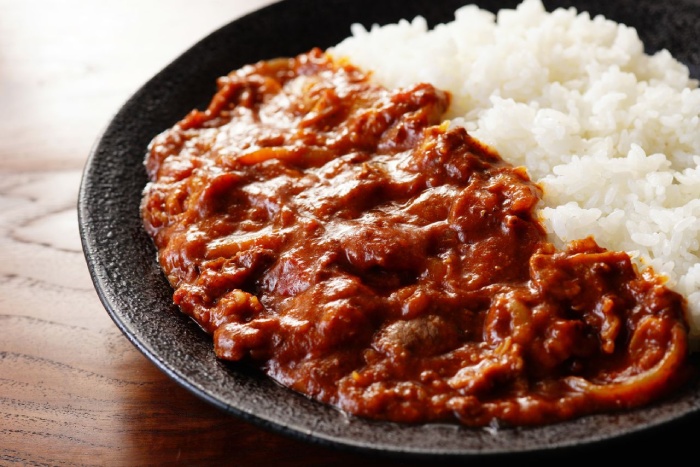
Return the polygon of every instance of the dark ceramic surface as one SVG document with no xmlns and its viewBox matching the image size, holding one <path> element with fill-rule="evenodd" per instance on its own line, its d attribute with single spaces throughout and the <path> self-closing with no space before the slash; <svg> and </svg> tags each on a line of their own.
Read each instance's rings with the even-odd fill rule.
<svg viewBox="0 0 700 467">
<path fill-rule="evenodd" d="M 556 425 L 527 429 L 475 430 L 446 425 L 401 426 L 353 419 L 283 388 L 258 373 L 239 365 L 222 363 L 214 358 L 210 338 L 171 304 L 171 290 L 158 267 L 154 247 L 142 228 L 138 211 L 141 192 L 147 180 L 142 164 L 148 142 L 153 136 L 175 123 L 191 109 L 204 106 L 215 90 L 215 78 L 241 66 L 262 59 L 293 55 L 317 46 L 325 48 L 347 37 L 352 22 L 384 24 L 421 14 L 432 23 L 452 20 L 452 12 L 465 0 L 287 0 L 236 20 L 202 40 L 143 86 L 115 116 L 97 142 L 86 165 L 79 195 L 78 211 L 84 251 L 95 287 L 108 313 L 130 341 L 156 365 L 184 387 L 223 410 L 268 429 L 305 440 L 341 448 L 394 456 L 427 457 L 479 457 L 543 455 L 582 453 L 604 454 L 612 449 L 622 450 L 655 451 L 654 446 L 690 441 L 689 433 L 700 421 L 700 384 L 695 383 L 672 400 L 633 412 L 594 416 Z M 666 47 L 678 58 L 690 66 L 695 78 L 700 74 L 700 46 L 696 40 L 700 31 L 700 2 L 690 0 L 644 1 L 584 0 L 580 1 L 547 2 L 547 6 L 571 5 L 636 27 L 650 52 Z M 515 6 L 516 1 L 483 0 L 476 3 L 489 10 Z"/>
</svg>

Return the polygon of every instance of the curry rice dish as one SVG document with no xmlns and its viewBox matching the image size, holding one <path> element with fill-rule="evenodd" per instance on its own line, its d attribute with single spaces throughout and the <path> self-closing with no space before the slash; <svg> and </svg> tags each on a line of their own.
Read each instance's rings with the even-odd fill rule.
<svg viewBox="0 0 700 467">
<path fill-rule="evenodd" d="M 638 272 L 627 253 L 602 249 L 593 238 L 583 238 L 557 250 L 534 213 L 541 191 L 522 168 L 514 167 L 462 128 L 442 123 L 451 95 L 425 83 L 392 90 L 373 83 L 363 71 L 315 49 L 306 54 L 250 65 L 219 79 L 219 90 L 205 111 L 195 111 L 153 140 L 145 164 L 152 181 L 145 189 L 142 210 L 145 226 L 158 248 L 160 263 L 174 289 L 174 302 L 211 334 L 218 358 L 251 362 L 285 386 L 358 416 L 401 422 L 456 420 L 468 426 L 545 424 L 595 412 L 639 406 L 668 394 L 687 378 L 688 334 L 683 296 L 667 288 L 660 277 Z"/>
<path fill-rule="evenodd" d="M 219 90 L 206 111 L 195 111 L 153 140 L 145 163 L 151 180 L 144 192 L 142 214 L 179 307 L 211 334 L 218 358 L 250 362 L 287 387 L 358 416 L 403 422 L 454 420 L 469 426 L 544 424 L 597 412 L 640 406 L 669 394 L 689 377 L 688 346 L 698 332 L 692 268 L 679 274 L 650 249 L 632 249 L 612 226 L 619 211 L 633 219 L 623 202 L 636 196 L 637 208 L 647 200 L 604 180 L 605 196 L 586 205 L 560 186 L 592 167 L 643 172 L 637 188 L 673 173 L 675 198 L 656 188 L 669 213 L 685 216 L 684 233 L 692 228 L 691 215 L 676 206 L 696 187 L 697 141 L 678 140 L 681 149 L 647 156 L 641 146 L 656 147 L 627 129 L 628 141 L 604 142 L 615 124 L 596 135 L 594 112 L 586 115 L 587 92 L 633 74 L 637 81 L 636 109 L 646 106 L 646 88 L 684 96 L 679 111 L 698 115 L 700 99 L 685 70 L 669 56 L 651 57 L 639 54 L 629 28 L 564 9 L 547 14 L 537 0 L 527 0 L 515 11 L 501 11 L 497 17 L 470 6 L 456 12 L 457 21 L 428 32 L 421 18 L 367 31 L 354 27 L 353 36 L 326 53 L 319 50 L 245 67 L 219 79 Z M 508 36 L 529 38 L 521 48 L 578 55 L 587 76 L 558 76 L 553 64 L 536 63 L 550 81 L 533 91 L 503 69 L 491 90 L 467 79 L 462 89 L 441 67 L 449 55 L 456 70 L 469 61 L 471 78 L 508 44 Z M 429 42 L 432 77 L 402 72 L 392 77 L 392 59 L 379 63 L 371 41 L 393 45 L 386 55 L 405 59 L 404 45 L 420 57 Z M 593 48 L 560 34 L 560 47 L 543 48 L 535 43 L 563 26 L 587 37 Z M 592 55 L 620 62 L 620 44 L 629 61 L 610 77 L 597 71 Z M 471 56 L 455 63 L 455 50 L 471 40 Z M 620 100 L 614 89 L 600 90 L 602 102 Z M 617 201 L 624 199 L 608 214 L 594 203 Z M 627 154 L 599 155 L 603 147 L 629 150 Z M 520 119 L 522 129 L 512 125 L 509 113 Z M 508 154 L 507 163 L 493 148 Z"/>
</svg>

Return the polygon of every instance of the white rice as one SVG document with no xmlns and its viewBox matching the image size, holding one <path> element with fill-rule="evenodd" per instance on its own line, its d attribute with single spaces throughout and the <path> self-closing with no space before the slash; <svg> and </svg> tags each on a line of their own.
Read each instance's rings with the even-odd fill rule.
<svg viewBox="0 0 700 467">
<path fill-rule="evenodd" d="M 463 125 L 472 135 L 495 148 L 510 163 L 526 166 L 532 179 L 545 189 L 539 213 L 553 241 L 560 246 L 571 240 L 591 235 L 607 249 L 628 251 L 642 269 L 649 266 L 668 279 L 667 284 L 688 298 L 691 338 L 700 343 L 700 92 L 697 81 L 690 79 L 688 69 L 665 50 L 650 56 L 645 51 L 635 29 L 573 9 L 558 9 L 548 14 L 540 0 L 525 0 L 514 10 L 502 10 L 496 15 L 469 5 L 456 11 L 454 21 L 429 30 L 424 17 L 368 30 L 354 24 L 351 36 L 329 51 L 336 57 L 346 57 L 353 63 L 371 71 L 378 82 L 392 88 L 424 81 L 451 92 L 454 99 L 448 116 L 454 125 Z"/>
</svg>

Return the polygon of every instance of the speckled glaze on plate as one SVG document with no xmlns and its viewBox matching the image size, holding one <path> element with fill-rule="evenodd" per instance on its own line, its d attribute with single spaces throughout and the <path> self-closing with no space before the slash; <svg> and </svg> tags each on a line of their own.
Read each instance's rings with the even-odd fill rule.
<svg viewBox="0 0 700 467">
<path fill-rule="evenodd" d="M 500 458 L 506 456 L 549 458 L 558 455 L 589 455 L 597 457 L 612 451 L 652 452 L 661 443 L 692 442 L 690 434 L 700 422 L 700 385 L 697 381 L 675 397 L 652 406 L 630 412 L 593 416 L 559 424 L 534 428 L 487 430 L 440 424 L 410 426 L 367 421 L 351 417 L 281 387 L 263 375 L 240 364 L 225 363 L 215 359 L 210 338 L 172 304 L 171 289 L 158 266 L 154 246 L 142 227 L 138 208 L 147 177 L 142 164 L 148 142 L 195 107 L 203 108 L 215 91 L 215 78 L 243 65 L 280 56 L 292 56 L 317 46 L 323 48 L 336 44 L 349 34 L 351 23 L 384 24 L 421 14 L 432 24 L 453 20 L 454 9 L 469 2 L 465 0 L 286 0 L 234 21 L 209 35 L 148 81 L 121 109 L 98 140 L 86 164 L 78 200 L 78 214 L 85 257 L 98 294 L 109 315 L 131 342 L 164 372 L 193 393 L 229 413 L 276 432 L 338 448 L 384 455 L 426 459 Z M 695 77 L 700 77 L 700 0 L 583 0 L 546 2 L 547 7 L 571 6 L 636 27 L 649 52 L 666 48 L 687 65 Z M 482 0 L 474 3 L 492 11 L 517 5 L 517 1 Z"/>
</svg>

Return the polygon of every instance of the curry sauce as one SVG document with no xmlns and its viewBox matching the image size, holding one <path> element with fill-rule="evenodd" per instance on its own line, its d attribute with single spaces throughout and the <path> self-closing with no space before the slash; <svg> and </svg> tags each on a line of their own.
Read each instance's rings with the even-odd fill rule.
<svg viewBox="0 0 700 467">
<path fill-rule="evenodd" d="M 684 299 L 650 272 L 639 273 L 626 253 L 604 250 L 591 237 L 575 241 L 561 251 L 550 242 L 534 211 L 542 193 L 523 168 L 513 167 L 462 129 L 442 122 L 451 96 L 426 83 L 392 91 L 372 83 L 369 74 L 315 50 L 298 57 L 259 62 L 220 78 L 218 91 L 205 111 L 195 110 L 151 142 L 145 165 L 151 180 L 144 192 L 142 211 L 145 227 L 156 243 L 159 261 L 174 290 L 174 302 L 212 336 L 216 354 L 220 359 L 249 362 L 285 386 L 354 415 L 398 422 L 456 421 L 471 426 L 544 424 L 597 412 L 635 407 L 668 395 L 687 377 L 687 329 Z"/>
</svg>

